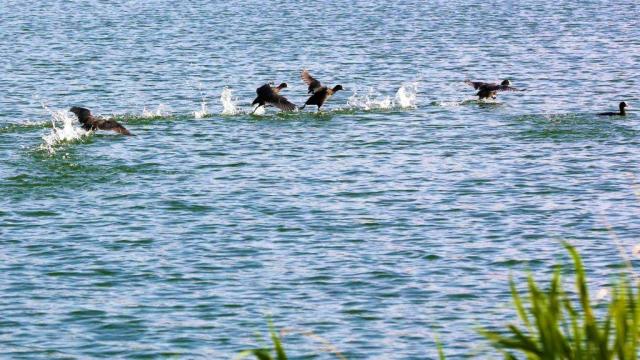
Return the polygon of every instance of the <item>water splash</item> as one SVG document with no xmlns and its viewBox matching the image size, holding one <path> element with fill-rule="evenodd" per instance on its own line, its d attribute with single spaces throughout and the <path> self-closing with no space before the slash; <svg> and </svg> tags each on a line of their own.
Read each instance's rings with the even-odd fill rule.
<svg viewBox="0 0 640 360">
<path fill-rule="evenodd" d="M 197 119 L 199 119 L 207 117 L 211 115 L 208 110 L 206 100 L 203 96 L 200 106 L 201 104 L 201 106 L 200 110 L 198 110 L 194 111 L 194 117 Z"/>
<path fill-rule="evenodd" d="M 364 110 L 389 109 L 393 107 L 392 100 L 388 97 L 381 97 L 375 93 L 373 89 L 369 89 L 366 95 L 361 95 L 357 92 L 354 92 L 352 96 L 351 95 L 347 101 L 347 105 L 352 108 L 355 108 Z"/>
<path fill-rule="evenodd" d="M 143 108 L 142 115 L 143 118 L 159 118 L 171 116 L 171 108 L 168 106 L 164 104 L 159 104 L 156 109 L 155 111 L 150 110 L 146 108 L 146 106 Z"/>
<path fill-rule="evenodd" d="M 384 110 L 398 108 L 415 108 L 417 103 L 417 83 L 403 84 L 397 91 L 393 99 L 388 96 L 382 96 L 376 93 L 373 89 L 369 89 L 366 95 L 361 95 L 356 92 L 348 99 L 347 103 L 349 107 L 364 110 Z"/>
<path fill-rule="evenodd" d="M 200 106 L 200 110 L 197 110 L 193 112 L 193 114 L 196 119 L 200 119 L 211 116 L 211 114 L 208 110 L 205 93 L 204 94 L 202 82 L 198 81 L 197 81 L 195 85 L 200 94 L 201 99 Z M 187 84 L 192 84 L 188 80 Z"/>
<path fill-rule="evenodd" d="M 404 84 L 400 87 L 396 93 L 394 101 L 397 107 L 404 108 L 417 108 L 417 90 L 418 88 L 417 83 L 407 83 L 409 84 Z"/>
<path fill-rule="evenodd" d="M 223 106 L 222 115 L 235 115 L 239 113 L 239 109 L 237 107 L 236 103 L 237 99 L 232 98 L 232 91 L 229 87 L 225 87 L 222 92 L 220 96 L 220 100 Z"/>
<path fill-rule="evenodd" d="M 60 144 L 72 141 L 77 140 L 90 133 L 90 132 L 73 125 L 74 119 L 66 110 L 51 110 L 43 104 L 43 108 L 50 113 L 52 128 L 49 134 L 42 136 L 43 142 L 40 146 L 40 149 L 45 150 L 51 154 L 55 153 L 57 148 Z M 61 127 L 60 127 L 56 124 L 61 124 Z"/>
</svg>

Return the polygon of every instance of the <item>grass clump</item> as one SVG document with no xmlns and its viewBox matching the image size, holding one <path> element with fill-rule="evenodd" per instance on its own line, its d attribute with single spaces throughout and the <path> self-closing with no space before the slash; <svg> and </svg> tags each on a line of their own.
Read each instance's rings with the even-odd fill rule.
<svg viewBox="0 0 640 360">
<path fill-rule="evenodd" d="M 519 294 L 513 281 L 510 284 L 514 304 L 523 326 L 510 325 L 502 332 L 482 330 L 481 333 L 510 360 L 518 359 L 517 354 L 528 360 L 540 359 L 549 360 L 561 359 L 582 360 L 637 359 L 640 330 L 640 293 L 628 278 L 622 277 L 612 290 L 611 299 L 602 320 L 597 319 L 589 296 L 586 277 L 581 259 L 574 247 L 565 244 L 574 262 L 576 294 L 572 297 L 562 287 L 560 269 L 554 272 L 549 289 L 543 291 L 530 274 L 528 281 L 528 294 L 524 298 Z"/>
</svg>

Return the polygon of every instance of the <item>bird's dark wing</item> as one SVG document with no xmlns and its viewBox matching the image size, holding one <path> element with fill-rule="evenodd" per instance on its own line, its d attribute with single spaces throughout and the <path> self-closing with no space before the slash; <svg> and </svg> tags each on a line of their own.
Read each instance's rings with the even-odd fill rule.
<svg viewBox="0 0 640 360">
<path fill-rule="evenodd" d="M 108 120 L 98 120 L 96 123 L 98 129 L 105 130 L 110 130 L 125 135 L 132 135 L 126 128 L 116 121 L 114 120 L 106 119 Z"/>
<path fill-rule="evenodd" d="M 296 107 L 294 104 L 289 101 L 284 97 L 280 95 L 277 95 L 276 99 L 278 100 L 275 102 L 269 102 L 271 103 L 278 108 L 284 111 L 293 111 Z"/>
<path fill-rule="evenodd" d="M 492 84 L 483 82 L 473 82 L 469 80 L 465 80 L 465 83 L 473 87 L 477 90 L 478 89 L 482 87 L 484 87 L 488 85 L 494 85 L 496 84 Z"/>
<path fill-rule="evenodd" d="M 524 91 L 507 85 L 495 85 L 495 88 L 489 90 L 496 91 Z"/>
<path fill-rule="evenodd" d="M 308 93 L 314 93 L 319 90 L 322 86 L 320 82 L 316 79 L 312 77 L 306 69 L 302 71 L 301 76 L 302 80 L 308 85 Z"/>
<path fill-rule="evenodd" d="M 268 97 L 264 98 L 265 102 L 273 105 L 282 110 L 286 111 L 290 111 L 294 110 L 296 106 L 285 98 L 285 97 L 276 93 L 272 90 Z"/>
<path fill-rule="evenodd" d="M 130 136 L 135 136 L 130 131 L 123 126 L 119 124 L 117 125 L 119 126 L 114 127 L 112 130 L 120 134 Z"/>
<path fill-rule="evenodd" d="M 74 107 L 72 109 L 78 120 L 81 124 L 86 124 L 91 121 L 93 117 L 88 109 Z"/>
<path fill-rule="evenodd" d="M 508 85 L 503 85 L 494 83 L 476 82 L 472 82 L 466 79 L 465 83 L 469 85 L 474 87 L 474 89 L 478 89 L 490 91 L 523 91 L 516 88 L 512 87 Z"/>
<path fill-rule="evenodd" d="M 273 105 L 277 107 L 282 110 L 289 111 L 294 110 L 296 106 L 290 102 L 284 97 L 278 94 L 274 88 L 267 84 L 265 84 L 256 90 L 258 96 L 256 100 L 262 101 Z"/>
<path fill-rule="evenodd" d="M 256 94 L 257 94 L 259 98 L 266 98 L 270 96 L 275 93 L 272 87 L 268 84 L 265 84 L 260 87 L 256 89 Z"/>
</svg>

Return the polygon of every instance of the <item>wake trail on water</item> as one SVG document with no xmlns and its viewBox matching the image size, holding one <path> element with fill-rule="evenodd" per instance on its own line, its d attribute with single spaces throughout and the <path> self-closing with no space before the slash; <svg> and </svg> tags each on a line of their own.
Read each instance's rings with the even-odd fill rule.
<svg viewBox="0 0 640 360">
<path fill-rule="evenodd" d="M 47 121 L 27 121 L 16 123 L 10 123 L 4 126 L 0 126 L 0 134 L 11 133 L 17 133 L 37 129 L 51 128 L 51 123 L 48 119 Z"/>
<path fill-rule="evenodd" d="M 159 104 L 155 110 L 150 110 L 146 108 L 148 107 L 144 106 L 141 117 L 147 119 L 160 118 L 164 118 L 169 117 L 172 115 L 172 111 L 170 107 L 167 105 L 163 104 Z"/>
<path fill-rule="evenodd" d="M 501 106 L 502 103 L 495 99 L 481 99 L 474 98 L 472 99 L 468 99 L 456 101 L 432 101 L 430 105 L 439 107 L 452 108 L 459 107 L 469 105 L 492 106 Z"/>
<path fill-rule="evenodd" d="M 46 121 L 11 124 L 0 128 L 0 133 L 11 133 L 39 129 L 51 128 L 50 132 L 42 136 L 43 142 L 39 148 L 53 154 L 59 145 L 78 140 L 92 133 L 92 131 L 87 131 L 78 126 L 75 117 L 66 110 L 51 109 L 43 104 L 43 108 L 49 113 L 50 119 Z M 384 96 L 371 89 L 363 94 L 355 92 L 348 98 L 346 106 L 339 107 L 329 110 L 323 110 L 319 113 L 324 116 L 334 114 L 347 114 L 355 112 L 368 112 L 409 109 L 417 109 L 417 83 L 408 83 L 401 86 L 396 92 L 394 96 Z M 174 114 L 169 106 L 161 103 L 154 109 L 150 109 L 144 106 L 141 113 L 133 113 L 113 114 L 104 118 L 109 118 L 129 124 L 136 124 L 145 123 L 150 120 L 187 117 L 191 115 L 198 119 L 214 116 L 209 109 L 206 97 L 202 95 L 200 109 L 188 114 Z M 261 116 L 266 114 L 265 106 L 258 108 L 254 113 L 252 109 L 243 109 L 238 105 L 239 100 L 233 96 L 233 90 L 228 87 L 224 87 L 220 95 L 221 110 L 219 115 L 228 116 L 237 116 L 254 115 Z M 314 111 L 302 111 L 296 110 L 292 112 L 275 112 L 274 115 L 281 117 L 292 118 L 318 114 Z"/>
<path fill-rule="evenodd" d="M 359 94 L 356 90 L 349 98 L 347 102 L 348 107 L 351 109 L 366 111 L 404 109 L 408 109 L 417 108 L 417 83 L 410 83 L 404 84 L 396 91 L 396 93 L 394 97 L 380 95 L 373 89 L 369 89 L 367 93 L 363 95 Z"/>
<path fill-rule="evenodd" d="M 148 123 L 153 120 L 161 120 L 174 119 L 178 117 L 187 117 L 187 114 L 175 114 L 169 105 L 159 103 L 155 109 L 150 109 L 144 106 L 141 113 L 130 113 L 112 114 L 109 116 L 104 116 L 102 118 L 111 119 L 128 124 L 139 124 Z"/>
</svg>

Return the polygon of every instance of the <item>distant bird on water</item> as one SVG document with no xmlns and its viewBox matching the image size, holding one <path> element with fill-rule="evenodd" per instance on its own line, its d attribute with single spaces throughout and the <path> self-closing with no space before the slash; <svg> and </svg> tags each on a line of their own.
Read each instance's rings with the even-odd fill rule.
<svg viewBox="0 0 640 360">
<path fill-rule="evenodd" d="M 338 91 L 343 89 L 342 85 L 337 85 L 332 88 L 331 89 L 327 87 L 322 85 L 319 81 L 311 76 L 307 70 L 303 70 L 301 74 L 301 78 L 308 86 L 308 94 L 313 94 L 305 103 L 301 108 L 302 110 L 307 105 L 317 105 L 319 111 L 321 106 L 334 94 Z"/>
<path fill-rule="evenodd" d="M 296 107 L 293 103 L 289 102 L 286 98 L 279 94 L 282 89 L 287 88 L 287 83 L 282 83 L 276 87 L 273 87 L 269 84 L 265 84 L 260 87 L 256 89 L 257 96 L 252 103 L 252 106 L 258 104 L 258 106 L 253 110 L 252 114 L 260 107 L 269 104 L 275 106 L 280 109 L 286 111 L 293 111 Z"/>
<path fill-rule="evenodd" d="M 497 96 L 497 91 L 523 91 L 510 86 L 511 82 L 508 80 L 503 80 L 500 84 L 480 82 L 473 82 L 469 80 L 465 80 L 465 83 L 475 88 L 473 89 L 479 90 L 476 95 L 480 97 L 478 98 L 481 100 L 489 98 L 495 99 Z"/>
<path fill-rule="evenodd" d="M 619 103 L 619 112 L 607 112 L 599 113 L 596 115 L 605 116 L 626 116 L 626 112 L 625 108 L 629 107 L 625 101 Z"/>
<path fill-rule="evenodd" d="M 88 109 L 74 106 L 69 111 L 75 114 L 81 124 L 83 129 L 88 131 L 93 130 L 109 130 L 114 131 L 120 134 L 127 135 L 133 135 L 122 125 L 116 121 L 111 119 L 103 119 L 94 117 Z"/>
</svg>

